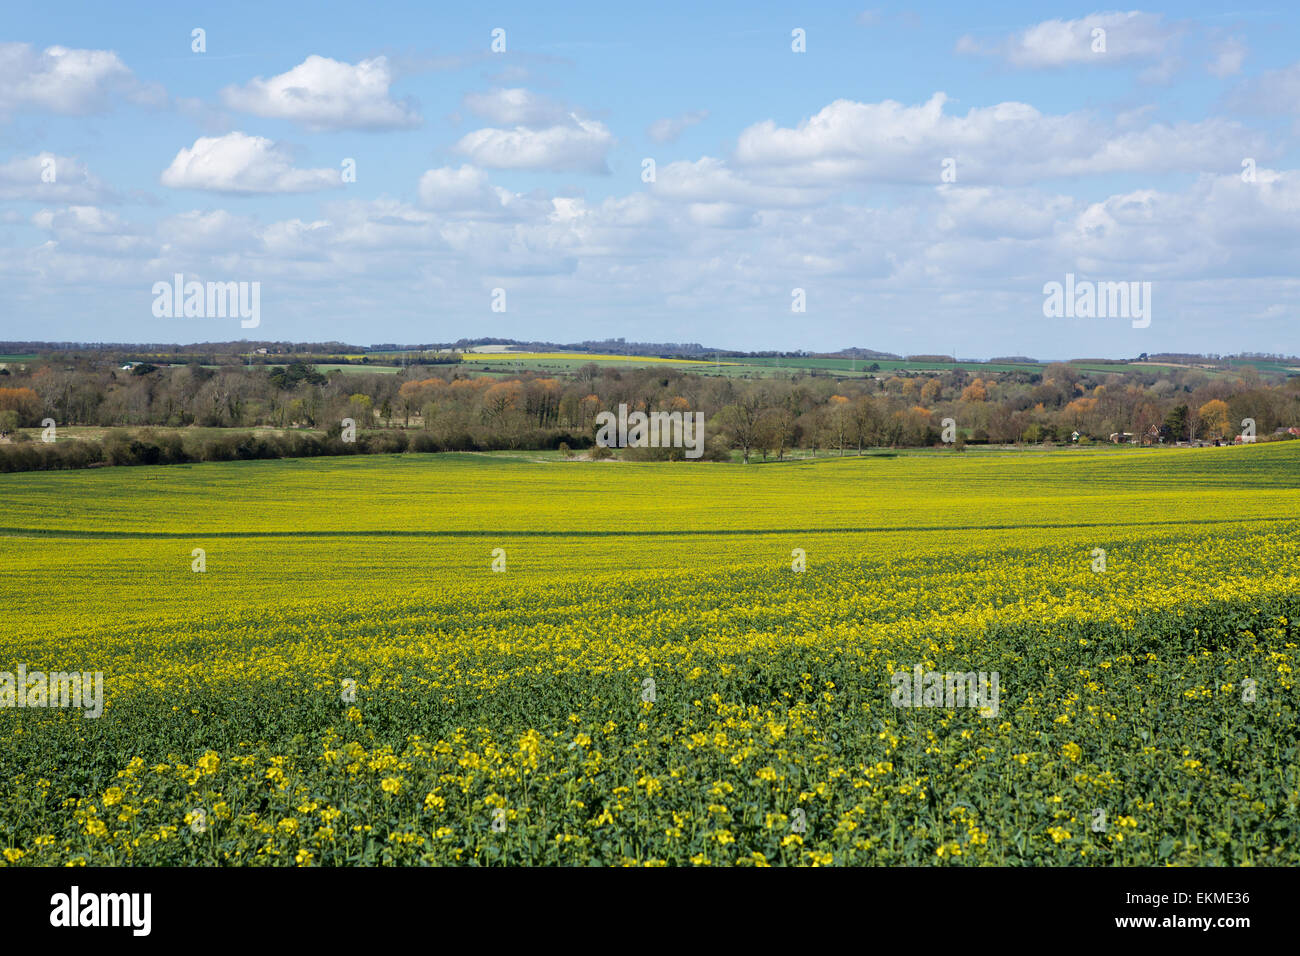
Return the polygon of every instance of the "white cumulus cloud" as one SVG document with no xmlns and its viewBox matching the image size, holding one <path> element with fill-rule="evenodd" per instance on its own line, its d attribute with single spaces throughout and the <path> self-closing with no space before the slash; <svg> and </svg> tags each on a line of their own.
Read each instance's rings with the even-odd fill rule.
<svg viewBox="0 0 1300 956">
<path fill-rule="evenodd" d="M 303 192 L 341 186 L 340 170 L 330 169 L 295 169 L 286 150 L 268 139 L 236 131 L 220 137 L 201 137 L 190 148 L 182 148 L 161 177 L 162 184 L 169 187 L 246 194 Z"/>
<path fill-rule="evenodd" d="M 512 129 L 486 128 L 469 133 L 455 144 L 454 149 L 478 166 L 502 169 L 535 169 L 608 173 L 606 155 L 614 142 L 613 136 L 602 123 L 572 114 L 568 123 L 536 129 L 519 126 Z"/>
<path fill-rule="evenodd" d="M 1235 122 L 1216 118 L 1172 124 L 1153 123 L 1133 129 L 1134 116 L 1111 122 L 1086 112 L 1059 115 L 1045 114 L 1025 103 L 1008 102 L 968 110 L 964 115 L 945 112 L 946 95 L 938 92 L 923 104 L 908 106 L 889 100 L 874 104 L 838 99 L 794 127 L 779 127 L 769 120 L 748 127 L 738 138 L 734 159 L 755 181 L 774 181 L 789 185 L 824 186 L 854 181 L 938 183 L 942 159 L 955 159 L 958 183 L 1013 183 L 1045 178 L 1128 172 L 1181 170 L 1206 171 L 1238 167 L 1241 158 L 1269 148 L 1264 136 Z"/>
<path fill-rule="evenodd" d="M 0 115 L 20 109 L 37 109 L 65 115 L 84 115 L 107 110 L 113 95 L 119 95 L 144 104 L 157 103 L 162 96 L 158 88 L 141 84 L 114 51 L 51 46 L 40 52 L 27 43 L 0 43 Z"/>
<path fill-rule="evenodd" d="M 422 119 L 412 103 L 394 101 L 389 93 L 393 77 L 387 58 L 381 56 L 351 64 L 312 54 L 304 62 L 284 73 L 265 79 L 258 77 L 244 85 L 227 87 L 221 92 L 222 100 L 228 108 L 264 117 L 292 120 L 312 129 L 398 129 L 418 126 Z"/>
<path fill-rule="evenodd" d="M 563 123 L 568 119 L 569 111 L 561 104 L 551 99 L 523 88 L 495 89 L 485 92 L 472 92 L 465 95 L 464 104 L 471 111 L 503 126 L 517 126 L 539 127 Z"/>
<path fill-rule="evenodd" d="M 1013 66 L 1025 68 L 1047 68 L 1074 65 L 1109 65 L 1132 60 L 1154 60 L 1167 56 L 1183 32 L 1179 26 L 1165 23 L 1161 15 L 1138 11 L 1124 12 L 1096 12 L 1075 20 L 1052 19 L 1036 24 L 993 43 L 984 42 L 970 35 L 963 36 L 957 43 L 957 52 L 999 56 Z"/>
</svg>

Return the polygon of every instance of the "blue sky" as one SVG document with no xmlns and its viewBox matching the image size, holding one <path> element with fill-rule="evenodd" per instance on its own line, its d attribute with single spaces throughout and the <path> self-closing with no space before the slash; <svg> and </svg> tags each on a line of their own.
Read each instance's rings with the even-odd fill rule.
<svg viewBox="0 0 1300 956">
<path fill-rule="evenodd" d="M 218 6 L 66 4 L 10 11 L 0 39 L 0 339 L 168 342 L 243 338 L 417 343 L 483 336 L 562 341 L 611 337 L 760 349 L 830 349 L 853 345 L 896 351 L 1045 357 L 1128 356 L 1144 351 L 1299 352 L 1296 264 L 1300 226 L 1298 12 L 1279 5 L 1245 11 L 1209 4 L 1114 9 L 1052 5 L 670 4 L 619 9 L 607 4 L 499 5 L 478 9 L 413 3 L 345 4 L 322 14 L 316 5 L 231 3 Z M 254 333 L 228 317 L 155 318 L 152 286 L 179 273 L 188 280 L 260 282 L 262 323 Z M 1151 282 L 1151 324 L 1141 328 L 1122 318 L 1045 318 L 1043 286 L 1070 274 L 1091 282 Z M 806 311 L 792 312 L 792 290 L 803 289 Z M 492 311 L 494 289 L 505 290 L 505 312 Z M 193 52 L 193 29 L 204 30 L 205 52 Z M 496 28 L 504 30 L 505 52 L 490 49 Z M 805 52 L 792 50 L 794 29 L 804 33 Z M 355 182 L 339 174 L 353 160 Z"/>
</svg>

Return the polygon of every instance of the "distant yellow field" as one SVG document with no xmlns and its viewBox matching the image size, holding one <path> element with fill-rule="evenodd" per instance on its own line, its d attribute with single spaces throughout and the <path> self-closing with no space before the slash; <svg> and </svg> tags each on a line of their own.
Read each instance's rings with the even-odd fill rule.
<svg viewBox="0 0 1300 956">
<path fill-rule="evenodd" d="M 463 353 L 463 361 L 485 362 L 507 360 L 533 360 L 622 361 L 640 363 L 656 363 L 680 365 L 706 365 L 721 364 L 728 365 L 737 363 L 717 363 L 706 360 L 672 359 L 658 357 L 567 352 L 496 352 L 492 353 Z"/>
</svg>

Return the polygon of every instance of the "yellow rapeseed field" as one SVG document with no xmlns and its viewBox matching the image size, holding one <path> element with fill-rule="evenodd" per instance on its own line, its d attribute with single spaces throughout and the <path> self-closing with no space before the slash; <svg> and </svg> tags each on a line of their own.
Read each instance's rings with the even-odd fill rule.
<svg viewBox="0 0 1300 956">
<path fill-rule="evenodd" d="M 473 455 L 294 460 L 0 475 L 0 706 L 6 673 L 102 672 L 102 715 L 88 720 L 77 707 L 0 707 L 0 864 L 387 864 L 824 865 L 839 864 L 1296 864 L 1300 788 L 1295 677 L 1300 596 L 1300 442 L 1255 447 L 1155 452 L 866 458 L 773 465 L 518 462 Z M 996 676 L 996 696 L 953 701 L 950 674 Z M 910 681 L 940 674 L 937 703 Z"/>
</svg>

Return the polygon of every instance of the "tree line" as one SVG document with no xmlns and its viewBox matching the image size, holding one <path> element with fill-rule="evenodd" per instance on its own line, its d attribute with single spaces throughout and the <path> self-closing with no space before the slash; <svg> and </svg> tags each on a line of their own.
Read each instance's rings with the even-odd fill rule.
<svg viewBox="0 0 1300 956">
<path fill-rule="evenodd" d="M 1300 376 L 1267 379 L 1250 366 L 1223 370 L 1117 365 L 1114 371 L 1088 371 L 1069 364 L 1048 365 L 1041 371 L 898 371 L 854 377 L 791 371 L 760 377 L 730 377 L 673 369 L 587 365 L 565 375 L 519 373 L 510 377 L 466 371 L 462 366 L 414 366 L 391 374 L 337 368 L 326 373 L 301 360 L 275 366 L 138 365 L 130 369 L 80 356 L 3 369 L 0 378 L 0 470 L 399 451 L 558 449 L 592 455 L 598 413 L 626 404 L 632 410 L 704 413 L 707 459 L 781 459 L 793 453 L 851 454 L 875 447 L 919 447 L 944 443 L 1056 443 L 1121 440 L 1153 444 L 1205 440 L 1232 441 L 1249 418 L 1262 441 L 1300 423 Z M 51 418 L 58 428 L 85 427 L 110 430 L 96 441 L 42 443 L 32 431 Z M 677 458 L 681 448 L 619 450 L 622 457 Z M 357 438 L 349 441 L 344 422 L 352 421 Z"/>
</svg>

